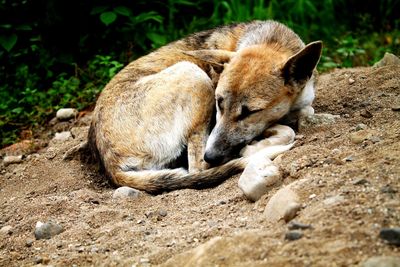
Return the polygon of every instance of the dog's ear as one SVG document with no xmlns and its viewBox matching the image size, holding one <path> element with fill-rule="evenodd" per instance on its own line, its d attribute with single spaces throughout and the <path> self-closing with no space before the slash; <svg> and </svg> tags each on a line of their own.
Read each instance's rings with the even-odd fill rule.
<svg viewBox="0 0 400 267">
<path fill-rule="evenodd" d="M 321 56 L 322 48 L 322 41 L 315 41 L 307 45 L 300 51 L 288 59 L 284 65 L 282 69 L 282 73 L 284 80 L 285 78 L 285 83 L 298 82 L 304 81 L 311 77 L 313 71 L 318 63 Z"/>
<path fill-rule="evenodd" d="M 217 73 L 221 73 L 224 67 L 224 64 L 228 63 L 232 57 L 237 53 L 235 52 L 225 50 L 211 49 L 209 50 L 205 49 L 203 50 L 183 51 L 183 54 L 188 55 L 204 62 L 210 64 Z"/>
</svg>

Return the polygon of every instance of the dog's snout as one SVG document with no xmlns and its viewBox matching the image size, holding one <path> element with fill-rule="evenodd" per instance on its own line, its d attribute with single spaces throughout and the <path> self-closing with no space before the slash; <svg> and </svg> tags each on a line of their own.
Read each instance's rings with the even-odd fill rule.
<svg viewBox="0 0 400 267">
<path fill-rule="evenodd" d="M 215 153 L 206 152 L 204 155 L 204 160 L 208 163 L 212 165 L 217 165 L 221 164 L 224 158 L 222 155 L 219 155 Z"/>
</svg>

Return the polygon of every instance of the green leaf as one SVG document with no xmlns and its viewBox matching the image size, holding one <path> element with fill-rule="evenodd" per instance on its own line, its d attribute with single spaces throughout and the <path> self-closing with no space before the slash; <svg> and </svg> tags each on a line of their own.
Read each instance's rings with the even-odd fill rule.
<svg viewBox="0 0 400 267">
<path fill-rule="evenodd" d="M 17 30 L 21 30 L 28 31 L 32 30 L 32 27 L 28 25 L 24 24 L 26 25 L 20 25 L 16 27 Z"/>
<path fill-rule="evenodd" d="M 155 11 L 151 11 L 149 12 L 145 12 L 138 14 L 140 15 L 134 16 L 129 18 L 130 20 L 133 24 L 134 25 L 147 21 L 151 20 L 155 21 L 159 23 L 162 23 L 163 19 L 163 17 L 156 12 Z"/>
<path fill-rule="evenodd" d="M 97 6 L 93 8 L 90 13 L 91 15 L 95 15 L 103 12 L 108 9 L 108 6 Z"/>
<path fill-rule="evenodd" d="M 9 36 L 1 35 L 0 36 L 0 44 L 8 53 L 14 47 L 16 43 L 18 38 L 16 34 L 13 34 Z"/>
<path fill-rule="evenodd" d="M 157 46 L 161 46 L 165 44 L 166 44 L 167 40 L 165 35 L 163 35 L 153 32 L 149 32 L 145 35 Z"/>
<path fill-rule="evenodd" d="M 100 15 L 100 20 L 107 26 L 114 22 L 116 20 L 117 16 L 117 14 L 111 11 L 109 12 L 105 12 Z"/>
<path fill-rule="evenodd" d="M 131 10 L 128 8 L 124 6 L 119 6 L 115 8 L 114 7 L 114 12 L 121 15 L 126 16 L 130 16 L 131 14 Z"/>
</svg>

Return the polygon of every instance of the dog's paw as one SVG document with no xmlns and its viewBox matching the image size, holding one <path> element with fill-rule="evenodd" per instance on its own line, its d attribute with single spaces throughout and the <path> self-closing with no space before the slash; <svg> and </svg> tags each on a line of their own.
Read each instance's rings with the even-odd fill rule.
<svg viewBox="0 0 400 267">
<path fill-rule="evenodd" d="M 274 165 L 270 159 L 266 158 L 262 158 L 250 157 L 249 162 L 243 172 L 239 179 L 238 185 L 248 199 L 252 201 L 256 201 L 269 190 L 269 188 L 275 184 L 281 177 L 281 174 L 278 167 Z"/>
</svg>

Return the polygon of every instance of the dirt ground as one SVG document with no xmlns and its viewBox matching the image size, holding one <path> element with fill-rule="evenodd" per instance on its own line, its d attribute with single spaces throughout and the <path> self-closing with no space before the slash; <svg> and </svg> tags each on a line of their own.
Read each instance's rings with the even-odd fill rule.
<svg viewBox="0 0 400 267">
<path fill-rule="evenodd" d="M 106 183 L 101 183 L 97 171 L 76 159 L 66 161 L 62 159 L 64 152 L 86 138 L 87 130 L 85 117 L 79 122 L 56 124 L 50 134 L 57 130 L 70 128 L 73 136 L 66 141 L 51 141 L 47 147 L 25 157 L 22 163 L 6 165 L 2 163 L 0 177 L 0 227 L 11 226 L 0 233 L 0 266 L 29 266 L 37 264 L 59 266 L 258 266 L 356 266 L 373 256 L 400 256 L 400 247 L 386 244 L 378 235 L 383 227 L 400 227 L 400 66 L 387 66 L 378 68 L 362 68 L 337 70 L 319 77 L 315 107 L 316 112 L 340 115 L 334 124 L 319 124 L 300 129 L 295 147 L 283 155 L 280 165 L 284 178 L 256 203 L 248 201 L 237 186 L 238 175 L 216 187 L 203 190 L 180 190 L 154 196 L 143 194 L 137 199 L 114 199 L 112 195 L 115 189 Z M 303 237 L 294 241 L 284 240 L 289 225 L 283 222 L 269 223 L 263 212 L 267 202 L 280 187 L 304 179 L 298 193 L 303 206 L 294 221 L 312 225 L 311 229 L 302 230 Z M 47 240 L 36 240 L 34 234 L 37 221 L 46 222 L 50 220 L 61 225 L 65 231 Z"/>
</svg>

